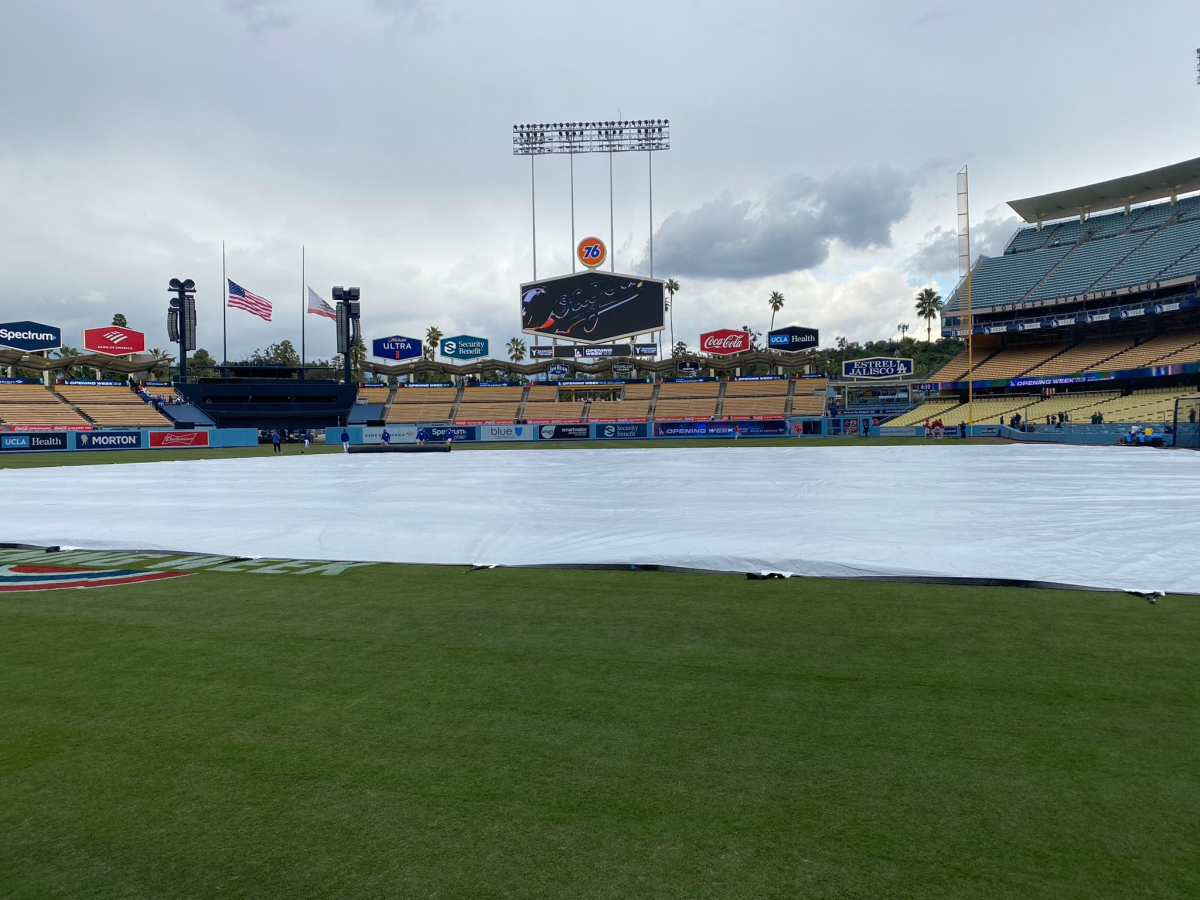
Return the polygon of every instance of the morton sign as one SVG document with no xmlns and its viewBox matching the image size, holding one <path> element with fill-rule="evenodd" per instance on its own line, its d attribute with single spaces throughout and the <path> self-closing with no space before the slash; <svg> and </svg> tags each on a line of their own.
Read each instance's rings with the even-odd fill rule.
<svg viewBox="0 0 1200 900">
<path fill-rule="evenodd" d="M 872 379 L 910 377 L 914 372 L 913 360 L 908 358 L 872 357 L 868 358 L 842 361 L 843 370 L 842 374 L 844 378 L 865 378 Z"/>
</svg>

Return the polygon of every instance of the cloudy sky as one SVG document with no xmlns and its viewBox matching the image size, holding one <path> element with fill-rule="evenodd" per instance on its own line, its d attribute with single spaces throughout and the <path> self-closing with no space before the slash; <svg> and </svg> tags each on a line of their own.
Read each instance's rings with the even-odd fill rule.
<svg viewBox="0 0 1200 900">
<path fill-rule="evenodd" d="M 768 293 L 782 290 L 787 303 L 777 322 L 819 326 L 823 342 L 891 337 L 901 321 L 915 326 L 911 297 L 925 284 L 949 291 L 955 282 L 954 172 L 969 163 L 978 250 L 998 250 L 1017 224 L 1003 202 L 1200 156 L 1200 89 L 1194 51 L 1200 43 L 1200 5 L 1172 0 L 1019 3 L 771 2 L 444 2 L 428 0 L 0 0 L 0 320 L 31 318 L 62 326 L 67 340 L 123 311 L 154 345 L 165 346 L 165 285 L 171 276 L 192 277 L 199 284 L 200 344 L 221 356 L 221 240 L 226 241 L 229 276 L 277 304 L 273 324 L 229 310 L 229 354 L 300 336 L 301 245 L 307 246 L 308 282 L 327 298 L 331 284 L 360 285 L 367 337 L 422 333 L 427 325 L 491 338 L 495 349 L 518 331 L 518 283 L 531 277 L 529 163 L 511 156 L 513 123 L 663 117 L 671 119 L 672 149 L 654 159 L 654 275 L 679 279 L 675 336 L 694 345 L 703 329 L 768 325 Z M 646 273 L 650 227 L 645 154 L 622 154 L 615 159 L 616 270 Z M 538 163 L 538 271 L 541 277 L 571 271 L 568 160 L 550 157 Z M 607 157 L 576 158 L 576 232 L 609 234 Z M 310 316 L 309 355 L 333 355 L 332 325 Z"/>
</svg>

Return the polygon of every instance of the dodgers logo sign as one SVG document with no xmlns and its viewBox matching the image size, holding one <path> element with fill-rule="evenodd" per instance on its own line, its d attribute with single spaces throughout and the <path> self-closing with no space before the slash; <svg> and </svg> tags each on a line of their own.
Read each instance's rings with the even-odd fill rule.
<svg viewBox="0 0 1200 900">
<path fill-rule="evenodd" d="M 422 356 L 422 342 L 418 339 L 396 335 L 387 338 L 372 340 L 372 352 L 374 357 L 399 360 L 418 358 Z"/>
<path fill-rule="evenodd" d="M 56 327 L 26 320 L 0 324 L 0 346 L 27 352 L 37 352 L 61 348 L 61 330 Z"/>
<path fill-rule="evenodd" d="M 76 449 L 81 450 L 108 450 L 137 449 L 141 447 L 142 437 L 141 432 L 113 432 L 95 431 L 93 432 L 79 432 L 75 433 Z"/>
<path fill-rule="evenodd" d="M 843 377 L 850 378 L 891 378 L 912 376 L 914 370 L 912 358 L 871 357 L 857 360 L 847 360 L 843 362 Z"/>
<path fill-rule="evenodd" d="M 446 338 L 440 342 L 439 351 L 442 356 L 457 359 L 473 359 L 488 355 L 489 344 L 487 339 L 465 335 Z"/>
</svg>

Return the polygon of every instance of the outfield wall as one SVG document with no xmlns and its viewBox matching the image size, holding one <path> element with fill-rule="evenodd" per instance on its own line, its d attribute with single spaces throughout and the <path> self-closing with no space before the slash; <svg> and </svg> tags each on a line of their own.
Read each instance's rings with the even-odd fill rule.
<svg viewBox="0 0 1200 900">
<path fill-rule="evenodd" d="M 740 438 L 821 436 L 829 433 L 830 420 L 820 417 L 799 417 L 786 419 L 721 421 L 666 421 L 463 425 L 443 425 L 391 424 L 386 427 L 392 444 L 415 443 L 418 428 L 425 427 L 430 442 L 443 442 L 448 431 L 453 434 L 453 443 L 512 443 L 542 441 L 593 441 L 715 438 L 728 439 L 734 437 L 737 425 Z M 352 444 L 379 444 L 385 427 L 352 426 L 341 429 L 326 429 L 325 438 L 327 444 L 339 444 L 344 430 Z"/>
<path fill-rule="evenodd" d="M 64 431 L 0 432 L 0 453 L 27 452 L 104 452 L 145 449 L 168 450 L 182 450 L 202 448 L 227 448 L 256 446 L 258 442 L 258 430 L 253 428 L 180 430 L 156 428 L 100 429 Z"/>
</svg>

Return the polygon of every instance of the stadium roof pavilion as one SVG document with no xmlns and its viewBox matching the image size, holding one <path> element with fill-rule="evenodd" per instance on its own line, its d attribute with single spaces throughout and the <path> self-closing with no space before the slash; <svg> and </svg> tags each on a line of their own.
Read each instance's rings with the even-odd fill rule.
<svg viewBox="0 0 1200 900">
<path fill-rule="evenodd" d="M 1026 222 L 1033 223 L 1088 214 L 1166 198 L 1176 199 L 1180 194 L 1200 191 L 1200 157 L 1191 160 L 1131 175 L 1089 185 L 1009 202 L 1009 206 Z"/>
</svg>

